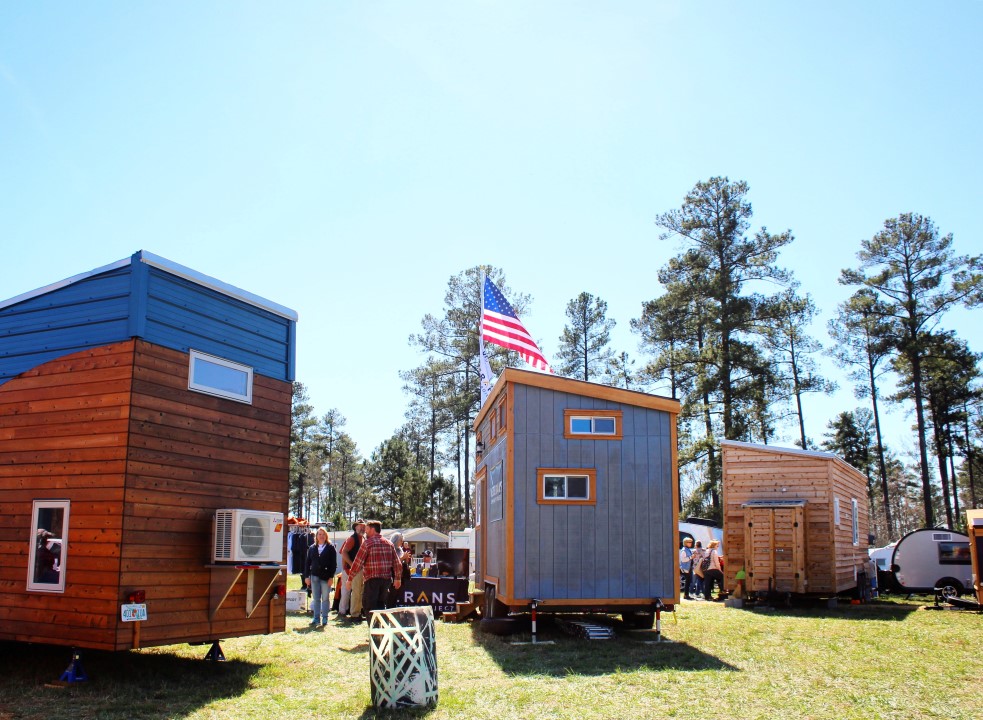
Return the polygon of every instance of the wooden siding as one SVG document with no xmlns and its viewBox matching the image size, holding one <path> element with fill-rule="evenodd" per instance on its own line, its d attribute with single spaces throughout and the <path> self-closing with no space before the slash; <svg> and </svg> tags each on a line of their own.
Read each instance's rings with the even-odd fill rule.
<svg viewBox="0 0 983 720">
<path fill-rule="evenodd" d="M 122 536 L 124 485 L 132 367 L 134 359 L 133 341 L 81 352 L 39 366 L 0 387 L 0 609 L 0 639 L 75 645 L 104 649 L 114 649 L 119 602 L 118 582 Z M 71 503 L 67 550 L 65 593 L 26 592 L 32 507 L 34 499 L 68 499 Z"/>
<path fill-rule="evenodd" d="M 210 618 L 210 550 L 213 510 L 228 507 L 287 512 L 291 385 L 286 382 L 254 374 L 254 404 L 248 405 L 187 390 L 188 355 L 135 339 L 104 347 L 88 350 L 44 364 L 0 386 L 0 639 L 43 642 L 113 650 L 131 648 L 134 625 L 119 621 L 119 608 L 131 590 L 145 589 L 149 617 L 140 630 L 141 646 L 201 641 L 268 632 L 271 618 L 275 632 L 286 627 L 282 603 L 272 608 L 267 596 L 248 620 L 245 611 L 245 580 L 239 581 L 213 622 Z M 65 593 L 26 592 L 31 505 L 33 499 L 71 500 Z"/>
<path fill-rule="evenodd" d="M 736 572 L 745 566 L 747 549 L 745 543 L 746 513 L 741 504 L 758 500 L 805 500 L 805 548 L 796 549 L 796 556 L 805 555 L 805 593 L 834 595 L 856 586 L 855 572 L 866 565 L 868 524 L 866 478 L 841 460 L 823 453 L 806 452 L 739 443 L 725 442 L 723 446 L 723 474 L 725 583 L 728 588 L 734 588 Z M 852 541 L 851 499 L 858 500 L 859 544 L 855 546 Z M 834 498 L 840 498 L 840 524 L 834 522 Z"/>
</svg>

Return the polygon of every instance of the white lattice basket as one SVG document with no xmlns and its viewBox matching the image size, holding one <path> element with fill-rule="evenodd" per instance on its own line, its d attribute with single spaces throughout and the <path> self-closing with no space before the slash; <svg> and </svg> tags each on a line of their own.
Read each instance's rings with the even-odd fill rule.
<svg viewBox="0 0 983 720">
<path fill-rule="evenodd" d="M 433 613 L 430 606 L 389 609 L 372 612 L 369 628 L 370 640 L 369 654 L 372 703 L 379 708 L 393 708 L 427 706 L 436 706 L 438 698 L 436 651 Z"/>
</svg>

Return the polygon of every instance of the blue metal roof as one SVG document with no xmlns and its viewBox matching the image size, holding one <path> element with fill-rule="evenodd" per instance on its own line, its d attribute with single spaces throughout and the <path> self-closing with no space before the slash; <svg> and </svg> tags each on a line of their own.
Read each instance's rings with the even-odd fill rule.
<svg viewBox="0 0 983 720">
<path fill-rule="evenodd" d="M 128 258 L 66 279 L 4 301 L 0 301 L 0 384 L 48 360 L 79 351 L 136 337 L 180 351 L 199 350 L 251 366 L 261 374 L 289 381 L 294 379 L 297 312 L 146 251 L 140 251 Z"/>
</svg>

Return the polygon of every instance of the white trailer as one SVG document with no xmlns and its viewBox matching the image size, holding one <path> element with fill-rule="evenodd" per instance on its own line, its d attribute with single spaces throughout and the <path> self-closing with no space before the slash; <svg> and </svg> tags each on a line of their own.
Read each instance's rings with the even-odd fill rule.
<svg viewBox="0 0 983 720">
<path fill-rule="evenodd" d="M 944 597 L 958 597 L 972 589 L 972 571 L 968 536 L 962 533 L 945 529 L 930 529 L 914 530 L 900 539 L 894 549 L 890 568 L 901 591 L 907 593 L 932 593 L 938 590 Z"/>
</svg>

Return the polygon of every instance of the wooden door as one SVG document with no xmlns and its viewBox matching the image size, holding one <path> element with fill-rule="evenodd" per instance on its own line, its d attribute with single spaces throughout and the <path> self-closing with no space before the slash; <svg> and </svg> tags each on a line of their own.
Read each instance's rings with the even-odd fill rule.
<svg viewBox="0 0 983 720">
<path fill-rule="evenodd" d="M 745 507 L 745 538 L 747 590 L 757 592 L 805 593 L 806 589 L 804 527 L 804 508 L 800 506 L 765 507 Z"/>
</svg>

